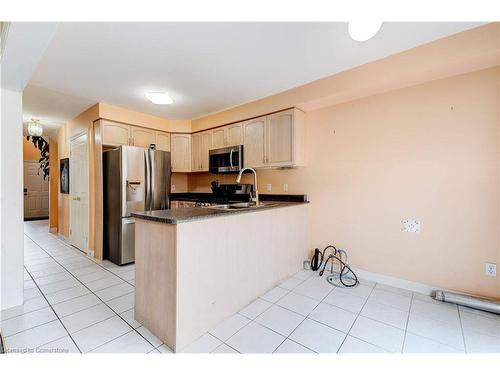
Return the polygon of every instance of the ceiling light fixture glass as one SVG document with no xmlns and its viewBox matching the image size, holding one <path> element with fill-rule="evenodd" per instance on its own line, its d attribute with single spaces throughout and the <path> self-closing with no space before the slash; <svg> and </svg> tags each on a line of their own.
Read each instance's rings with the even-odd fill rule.
<svg viewBox="0 0 500 375">
<path fill-rule="evenodd" d="M 165 92 L 147 92 L 145 96 L 148 99 L 153 103 L 156 104 L 171 104 L 173 103 L 173 99 Z"/>
<path fill-rule="evenodd" d="M 37 137 L 41 137 L 43 133 L 43 128 L 38 119 L 31 119 L 29 124 L 28 125 L 28 134 L 31 136 Z"/>
<path fill-rule="evenodd" d="M 382 25 L 382 21 L 356 21 L 352 22 L 349 22 L 348 27 L 348 31 L 351 38 L 356 41 L 361 42 L 367 41 L 376 35 L 380 29 Z"/>
</svg>

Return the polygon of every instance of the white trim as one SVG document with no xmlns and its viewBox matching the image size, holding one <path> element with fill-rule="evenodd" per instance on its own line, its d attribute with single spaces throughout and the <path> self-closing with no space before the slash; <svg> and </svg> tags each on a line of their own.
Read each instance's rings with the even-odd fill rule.
<svg viewBox="0 0 500 375">
<path fill-rule="evenodd" d="M 69 195 L 70 199 L 68 221 L 69 219 L 69 235 L 67 241 L 70 245 L 87 254 L 90 248 L 89 240 L 90 228 L 90 167 L 90 133 L 89 129 L 84 129 L 70 137 L 69 146 L 70 155 L 69 156 L 69 163 L 71 166 L 72 142 L 83 136 L 87 136 L 86 158 L 87 156 L 87 229 L 86 244 L 85 249 L 80 249 L 74 246 L 72 239 L 71 216 L 71 198 L 72 194 L 71 189 L 71 169 L 70 172 L 70 191 Z"/>
<path fill-rule="evenodd" d="M 61 234 L 62 233 L 57 233 L 57 237 L 65 242 L 69 245 L 69 237 L 67 237 Z"/>
<path fill-rule="evenodd" d="M 437 290 L 441 290 L 459 293 L 461 292 L 445 288 L 439 287 L 408 280 L 386 275 L 364 270 L 355 267 L 351 267 L 356 274 L 359 278 L 403 289 L 431 296 L 430 295 Z"/>
<path fill-rule="evenodd" d="M 89 134 L 89 130 L 87 129 L 85 129 L 75 134 L 70 137 L 70 142 L 78 138 L 83 135 L 87 134 L 87 135 Z"/>
</svg>

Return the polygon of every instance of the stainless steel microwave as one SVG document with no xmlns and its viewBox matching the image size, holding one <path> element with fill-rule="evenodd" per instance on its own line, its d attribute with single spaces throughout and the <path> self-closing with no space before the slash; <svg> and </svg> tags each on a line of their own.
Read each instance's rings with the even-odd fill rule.
<svg viewBox="0 0 500 375">
<path fill-rule="evenodd" d="M 236 173 L 240 171 L 243 167 L 243 145 L 238 145 L 224 148 L 209 150 L 209 171 L 212 173 Z"/>
</svg>

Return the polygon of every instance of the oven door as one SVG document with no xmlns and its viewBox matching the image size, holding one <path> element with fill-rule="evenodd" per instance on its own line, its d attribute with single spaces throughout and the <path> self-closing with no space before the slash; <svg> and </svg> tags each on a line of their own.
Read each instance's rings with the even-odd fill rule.
<svg viewBox="0 0 500 375">
<path fill-rule="evenodd" d="M 242 145 L 238 146 L 224 148 L 211 150 L 209 152 L 209 171 L 212 173 L 238 173 L 243 165 L 243 146 Z"/>
</svg>

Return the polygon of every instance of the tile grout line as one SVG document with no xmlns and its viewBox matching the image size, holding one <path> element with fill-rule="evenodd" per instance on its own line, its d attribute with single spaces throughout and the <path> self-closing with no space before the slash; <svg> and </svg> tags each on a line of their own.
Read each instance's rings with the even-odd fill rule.
<svg viewBox="0 0 500 375">
<path fill-rule="evenodd" d="M 51 309 L 59 322 L 66 332 L 74 344 L 77 349 L 78 349 L 80 353 L 82 353 L 81 349 L 79 347 L 76 343 L 72 336 L 70 334 L 66 326 L 64 325 L 59 316 L 50 303 L 46 297 L 40 289 L 36 281 L 34 281 L 36 286 L 37 286 Z M 39 346 L 42 346 L 58 340 L 62 338 L 58 338 L 58 339 L 51 341 L 48 343 Z M 31 278 L 31 276 L 30 272 L 26 270 L 30 276 Z"/>
<path fill-rule="evenodd" d="M 337 287 L 333 285 L 332 290 L 325 295 L 308 314 L 304 318 L 290 333 L 285 340 L 286 341 L 287 339 L 315 353 L 317 353 L 316 351 L 308 347 L 303 344 L 299 343 L 291 338 L 290 337 L 296 330 L 308 318 L 316 322 L 318 321 L 308 317 L 313 312 Z M 301 284 L 297 285 L 294 289 L 289 292 L 291 292 L 298 287 L 307 281 L 312 279 L 315 276 L 319 276 L 321 279 L 323 276 L 316 275 L 314 270 L 312 275 L 306 279 Z M 294 311 L 290 310 L 275 303 L 276 306 L 281 307 L 285 309 L 293 312 L 299 315 L 301 315 Z M 320 322 L 318 323 L 330 328 L 334 329 L 336 328 L 331 327 Z M 305 296 L 299 293 L 293 292 L 301 296 L 307 297 L 313 299 L 315 299 L 308 296 Z M 283 343 L 282 343 L 272 352 L 274 353 Z M 338 331 L 343 333 L 342 331 L 335 329 Z M 284 295 L 280 300 L 285 297 Z M 325 280 L 326 282 L 326 277 Z"/>
<path fill-rule="evenodd" d="M 367 303 L 372 294 L 376 287 L 377 283 L 375 283 L 372 288 L 363 305 L 357 314 L 357 315 L 351 326 L 348 331 L 345 337 L 336 353 L 338 354 L 345 342 L 345 341 L 349 335 L 353 327 L 356 323 L 359 317 L 360 315 L 361 317 L 361 312 Z M 375 346 L 378 347 L 378 346 L 371 343 L 370 344 Z M 367 341 L 363 340 L 361 341 L 365 341 L 366 342 Z"/>
<path fill-rule="evenodd" d="M 413 302 L 414 296 L 414 292 L 412 292 L 411 297 L 410 304 L 408 312 L 408 314 L 405 326 L 403 342 L 401 350 L 401 352 L 402 354 L 405 348 L 406 339 L 408 331 L 408 326 L 410 318 Z"/>
<path fill-rule="evenodd" d="M 283 337 L 284 335 L 271 329 L 256 321 L 256 319 L 267 311 L 274 306 L 276 306 L 294 313 L 297 314 L 296 312 L 285 307 L 281 306 L 277 304 L 281 299 L 288 295 L 292 292 L 294 292 L 294 289 L 290 290 L 285 288 L 281 288 L 287 291 L 282 297 L 275 302 L 273 302 L 266 300 L 260 296 L 256 299 L 262 299 L 271 305 L 253 318 L 248 320 L 250 321 L 239 329 L 225 341 L 221 340 L 221 344 L 216 346 L 216 349 L 220 347 L 224 344 L 233 349 L 237 351 L 231 345 L 227 344 L 227 341 L 242 329 L 247 326 L 250 322 L 254 322 L 258 325 L 264 327 L 269 330 L 278 334 Z M 309 312 L 301 322 L 297 326 L 281 343 L 273 352 L 274 352 L 288 339 L 300 346 L 309 349 L 302 344 L 290 339 L 290 337 L 297 328 L 299 326 L 307 319 L 310 319 L 320 324 L 325 326 L 339 331 L 343 333 L 343 332 L 333 327 L 331 327 L 327 324 L 318 321 L 312 318 L 311 317 L 312 312 L 322 303 L 339 308 L 346 311 L 353 312 L 340 307 L 324 301 L 336 288 L 334 287 L 323 299 L 318 302 L 311 312 Z M 36 242 L 31 239 L 29 235 L 25 234 L 33 243 L 36 246 L 46 253 L 47 253 L 49 257 L 53 259 L 55 263 L 61 266 L 70 275 L 77 280 L 79 284 L 81 284 L 86 288 L 90 290 L 90 294 L 94 294 L 100 301 L 109 308 L 110 306 L 100 298 L 96 294 L 96 293 L 89 288 L 86 283 L 82 281 L 77 277 L 69 270 L 64 266 L 62 266 L 56 258 Z M 151 352 L 157 351 L 161 345 L 157 346 L 149 341 L 142 335 L 136 330 L 142 326 L 135 328 L 130 324 L 122 317 L 120 315 L 131 309 L 119 313 L 113 309 L 110 309 L 114 312 L 114 316 L 118 315 L 127 324 L 133 329 L 111 340 L 92 349 L 92 351 L 131 332 L 135 331 L 149 343 L 150 343 L 153 348 Z M 124 282 L 133 286 L 135 292 L 135 286 L 128 281 L 124 279 L 118 274 L 117 274 L 98 263 L 96 260 L 90 259 L 83 253 L 78 253 L 70 246 L 64 243 L 63 242 L 63 246 L 69 250 L 75 252 L 75 256 L 80 256 L 86 260 L 91 261 L 99 266 L 103 269 Z M 374 285 L 368 296 L 361 309 L 357 314 L 356 317 L 339 347 L 339 349 L 337 352 L 341 349 L 355 324 L 360 316 L 365 316 L 361 314 L 364 307 L 365 307 L 369 299 L 373 293 L 376 287 L 380 283 L 374 283 Z M 412 306 L 413 306 L 413 302 L 416 297 L 414 291 L 411 295 L 410 304 L 410 310 L 408 311 L 408 315 L 405 326 L 404 333 L 402 350 L 403 352 L 406 341 L 408 332 L 408 327 L 411 310 Z M 467 345 L 465 341 L 465 337 L 463 325 L 463 315 L 459 308 L 458 311 L 462 336 L 464 344 L 465 351 L 467 352 Z M 30 272 L 26 270 L 27 276 L 29 276 L 35 285 L 41 293 L 41 296 L 37 296 L 42 297 L 48 302 L 46 295 L 41 289 L 36 281 L 32 277 Z M 299 287 L 301 285 L 312 277 L 312 275 L 305 279 L 300 279 L 301 281 L 295 288 Z M 357 338 L 355 338 L 361 341 L 365 342 L 376 347 L 380 347 L 377 345 L 375 345 L 364 340 Z M 432 340 L 436 342 L 450 347 L 450 348 L 454 348 L 453 347 L 436 340 Z M 123 297 L 124 295 L 112 298 L 108 302 L 117 298 Z M 32 311 L 29 313 L 36 311 L 47 307 L 42 307 Z M 309 297 L 308 295 L 300 294 L 302 293 L 296 293 L 302 296 Z M 48 243 L 46 246 L 50 247 L 50 241 L 44 241 Z M 209 335 L 216 338 L 214 335 L 207 331 Z M 427 339 L 431 340 L 430 338 L 424 336 L 418 335 Z M 57 238 L 55 240 L 61 242 L 61 239 Z M 49 302 L 49 306 L 52 308 L 53 305 Z M 390 325 L 390 324 L 383 322 L 379 321 L 381 323 Z M 94 306 L 81 310 L 82 311 L 93 307 Z M 69 315 L 70 316 L 79 312 L 79 311 Z M 429 301 L 423 301 L 421 302 L 429 303 Z M 388 306 L 392 307 L 391 305 L 387 305 L 383 304 L 384 306 Z M 74 338 L 68 333 L 72 340 Z M 70 288 L 65 288 L 60 291 L 65 290 Z M 274 287 L 280 287 L 278 284 Z M 435 321 L 442 322 L 439 319 Z M 63 301 L 59 303 L 66 302 L 67 301 Z M 379 320 L 375 319 L 372 320 L 377 321 Z M 44 275 L 39 277 L 45 277 Z M 79 298 L 78 296 L 73 298 Z M 45 263 L 39 263 L 42 264 L 47 264 Z M 78 267 L 74 270 L 79 269 Z M 383 283 L 379 285 L 384 285 Z M 47 294 L 52 294 L 51 292 Z M 37 298 L 36 296 L 32 298 Z M 23 313 L 19 315 L 24 315 Z M 106 320 L 112 318 L 107 318 Z M 80 350 L 78 346 L 76 347 Z M 29 280 L 24 280 L 27 281 L 29 282 Z M 57 283 L 58 281 L 53 282 Z M 398 310 L 405 311 L 400 309 Z M 101 323 L 99 322 L 94 324 Z M 57 312 L 56 315 L 58 317 Z M 65 328 L 63 324 L 64 329 Z"/>
<path fill-rule="evenodd" d="M 121 273 L 116 273 L 105 267 L 100 264 L 98 260 L 89 256 L 82 251 L 67 243 L 63 240 L 61 238 L 55 237 L 55 240 L 59 242 L 64 246 L 71 249 L 75 254 L 80 256 L 84 259 L 92 262 L 99 267 L 104 270 L 119 278 L 130 285 L 135 286 L 125 279 L 120 276 Z M 62 264 L 58 261 L 40 245 L 37 242 L 36 245 L 43 249 L 50 257 L 69 272 L 69 270 Z M 34 243 L 34 241 L 31 237 L 27 236 L 31 239 Z M 73 276 L 76 278 L 78 276 Z M 128 271 L 122 272 L 124 273 Z M 113 268 L 115 267 L 110 267 Z M 91 274 L 93 273 L 88 273 Z"/>
<path fill-rule="evenodd" d="M 25 233 L 26 236 L 37 246 L 72 276 L 81 284 L 91 292 L 88 294 L 93 294 L 97 298 L 104 304 L 113 311 L 113 313 L 117 316 L 128 325 L 134 331 L 150 344 L 156 349 L 157 347 L 142 334 L 137 329 L 143 326 L 141 325 L 135 328 L 124 319 L 121 315 L 123 312 L 119 313 L 116 311 L 97 295 L 82 281 L 75 275 L 63 265 L 60 263 L 49 253 L 41 246 L 35 240 Z M 92 261 L 97 265 L 106 271 L 116 276 L 134 288 L 134 292 L 130 292 L 135 294 L 135 285 L 133 285 L 129 282 L 120 277 L 119 275 L 112 272 L 88 257 L 85 253 L 81 252 L 82 254 L 76 253 L 86 259 Z M 93 324 L 78 331 L 73 332 L 75 333 L 99 323 L 112 318 L 112 317 Z M 121 296 L 118 296 L 106 302 L 114 300 L 114 299 L 122 297 L 131 293 L 127 293 Z M 117 337 L 113 339 L 105 343 L 105 344 L 118 338 Z M 64 246 L 70 247 L 67 245 L 63 241 Z M 76 313 L 85 310 L 85 309 L 75 312 Z M 165 343 L 161 342 L 161 345 L 157 346 L 159 347 Z M 57 240 L 62 242 L 58 237 Z M 71 335 L 70 333 L 71 338 L 73 339 Z M 128 311 L 129 309 L 125 310 Z"/>
<path fill-rule="evenodd" d="M 70 271 L 65 267 L 62 265 L 54 258 L 48 252 L 29 236 L 30 235 L 24 234 L 32 241 L 43 251 L 47 253 L 50 257 L 54 259 L 54 261 L 60 265 L 80 283 L 86 288 L 97 298 L 104 304 L 114 312 L 116 316 L 117 316 L 124 322 L 134 331 L 135 331 L 149 343 L 154 347 L 156 348 L 153 344 L 131 325 L 117 312 L 98 296 L 94 293 L 80 280 Z M 93 324 L 89 326 L 89 327 L 107 320 L 107 319 L 105 319 L 101 321 Z M 71 338 L 74 342 L 74 340 L 72 336 L 68 331 L 68 334 Z M 115 338 L 109 341 L 108 342 L 112 341 L 117 338 L 115 336 Z M 47 301 L 53 310 L 52 305 L 51 306 L 47 299 Z M 122 297 L 124 296 L 120 296 L 118 297 L 114 297 L 117 298 Z M 134 287 L 134 294 L 135 292 L 135 285 Z M 59 317 L 57 314 L 56 312 L 56 316 Z M 76 347 L 80 350 L 78 346 Z M 42 294 L 44 293 L 41 290 Z M 113 317 L 109 317 L 111 318 L 107 318 L 110 319 Z M 66 330 L 67 331 L 66 327 L 64 327 Z M 74 298 L 78 298 L 80 297 L 76 297 Z M 110 300 L 110 301 L 114 299 L 114 298 Z M 103 268 L 105 267 L 100 266 Z M 84 310 L 79 310 L 82 311 Z M 62 320 L 61 323 L 62 325 Z"/>
<path fill-rule="evenodd" d="M 296 330 L 299 326 L 303 324 L 304 322 L 310 315 L 327 297 L 331 293 L 336 289 L 336 286 L 333 286 L 332 291 L 328 292 L 326 296 L 321 299 L 316 305 L 304 318 L 290 333 L 286 338 L 285 341 L 287 339 L 292 341 L 315 353 L 317 353 L 316 351 L 300 343 L 299 343 L 289 337 L 296 331 Z M 314 271 L 313 270 L 314 273 L 308 278 L 294 288 L 295 289 L 307 281 L 312 279 L 315 276 L 318 276 L 322 278 L 322 276 L 316 275 Z M 282 343 L 272 352 L 274 353 L 283 343 Z M 303 296 L 302 294 L 294 292 L 297 294 Z M 305 297 L 312 298 L 308 296 L 307 296 Z M 276 305 L 280 307 L 282 306 L 278 305 Z M 326 282 L 326 277 L 325 280 Z"/>
<path fill-rule="evenodd" d="M 464 332 L 462 318 L 460 309 L 457 304 L 456 306 L 459 318 L 461 330 L 462 337 L 464 345 L 464 352 L 467 353 L 468 353 L 466 340 L 465 339 L 465 334 Z"/>
<path fill-rule="evenodd" d="M 222 344 L 218 346 L 214 350 L 216 349 L 223 344 L 227 345 L 231 348 L 235 350 L 239 353 L 241 353 L 236 349 L 234 348 L 226 342 L 229 340 L 235 335 L 252 322 L 253 322 L 267 329 L 271 328 L 266 327 L 255 321 L 256 318 L 261 315 L 268 310 L 274 305 L 277 303 L 266 300 L 261 297 L 259 297 L 250 303 L 250 304 L 258 300 L 258 299 L 262 299 L 267 302 L 271 304 L 271 305 L 259 314 L 253 318 L 250 318 L 238 312 L 235 313 L 250 320 L 245 325 L 241 327 L 230 336 L 225 341 L 219 340 L 222 341 Z M 291 292 L 293 291 L 285 288 L 280 288 L 287 291 L 288 292 L 279 299 L 279 300 L 283 298 Z M 285 340 L 282 342 L 280 344 L 275 350 L 280 347 L 287 338 L 285 336 Z M 206 333 L 207 333 L 214 337 L 218 339 L 216 336 L 207 331 Z M 297 286 L 301 285 L 304 282 L 308 280 L 309 279 L 305 279 L 299 284 Z M 271 330 L 281 336 L 283 336 L 283 335 L 271 329 Z M 271 290 L 277 287 L 282 284 L 279 284 L 270 289 Z M 276 305 L 280 308 L 282 306 Z M 291 310 L 286 309 L 290 312 Z"/>
</svg>

